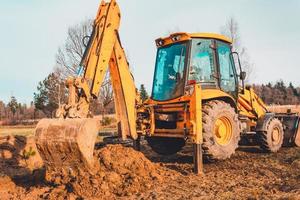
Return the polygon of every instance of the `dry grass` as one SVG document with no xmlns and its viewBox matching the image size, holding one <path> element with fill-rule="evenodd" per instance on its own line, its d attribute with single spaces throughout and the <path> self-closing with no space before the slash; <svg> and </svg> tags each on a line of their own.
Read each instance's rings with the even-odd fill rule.
<svg viewBox="0 0 300 200">
<path fill-rule="evenodd" d="M 290 112 L 296 113 L 300 113 L 300 106 L 298 105 L 271 105 L 269 106 L 268 107 L 269 111 L 277 113 L 286 113 L 289 108 L 292 111 Z"/>
<path fill-rule="evenodd" d="M 34 133 L 35 126 L 1 126 L 0 129 L 0 137 L 3 136 L 13 135 L 28 136 L 32 136 Z M 102 127 L 100 131 L 99 129 L 99 134 L 100 136 L 107 135 L 112 135 L 116 134 L 116 128 L 108 127 Z"/>
<path fill-rule="evenodd" d="M 4 127 L 0 127 L 0 136 L 14 135 L 29 136 L 33 135 L 34 131 L 34 127 L 30 126 L 26 127 L 27 126 L 19 126 L 21 127 L 15 126 L 2 126 Z"/>
</svg>

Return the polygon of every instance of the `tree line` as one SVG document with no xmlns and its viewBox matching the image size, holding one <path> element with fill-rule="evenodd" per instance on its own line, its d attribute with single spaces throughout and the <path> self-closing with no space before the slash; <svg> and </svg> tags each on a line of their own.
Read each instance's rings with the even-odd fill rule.
<svg viewBox="0 0 300 200">
<path fill-rule="evenodd" d="M 0 100 L 0 125 L 5 125 L 26 124 L 30 124 L 34 123 L 34 119 L 38 119 L 41 118 L 46 117 L 43 112 L 36 109 L 33 101 L 28 105 L 23 103 L 19 103 L 16 97 L 12 96 L 7 104 Z"/>
<path fill-rule="evenodd" d="M 287 86 L 282 80 L 278 81 L 273 84 L 271 83 L 259 85 L 253 85 L 253 87 L 258 96 L 260 96 L 265 103 L 269 105 L 275 104 L 278 105 L 295 105 L 300 104 L 300 87 L 296 87 L 291 83 L 290 82 Z"/>
</svg>

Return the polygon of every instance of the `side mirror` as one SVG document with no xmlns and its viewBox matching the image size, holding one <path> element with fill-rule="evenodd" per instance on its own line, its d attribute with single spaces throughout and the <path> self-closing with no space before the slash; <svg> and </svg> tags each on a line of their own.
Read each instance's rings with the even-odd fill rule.
<svg viewBox="0 0 300 200">
<path fill-rule="evenodd" d="M 245 71 L 241 71 L 240 74 L 240 79 L 244 81 L 245 80 L 247 75 Z"/>
</svg>

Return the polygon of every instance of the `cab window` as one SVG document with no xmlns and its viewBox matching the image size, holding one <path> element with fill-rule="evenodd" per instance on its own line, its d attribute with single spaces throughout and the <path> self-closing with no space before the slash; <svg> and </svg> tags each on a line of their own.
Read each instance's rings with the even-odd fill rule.
<svg viewBox="0 0 300 200">
<path fill-rule="evenodd" d="M 215 82 L 214 74 L 215 74 L 214 54 L 212 49 L 210 48 L 212 41 L 209 39 L 193 39 L 192 46 L 191 59 L 189 73 L 189 78 L 190 82 L 192 80 L 198 82 Z"/>
<path fill-rule="evenodd" d="M 184 43 L 179 43 L 171 45 L 166 47 L 162 47 L 158 49 L 157 58 L 154 77 L 152 95 L 152 99 L 160 101 L 163 101 L 176 98 L 183 94 L 185 80 L 184 78 L 185 70 L 187 42 Z"/>
<path fill-rule="evenodd" d="M 237 88 L 237 82 L 235 74 L 235 70 L 231 53 L 231 49 L 229 45 L 229 44 L 224 43 L 219 41 L 217 41 L 217 51 L 220 69 L 220 86 L 223 91 L 230 93 L 235 96 L 235 95 Z"/>
</svg>

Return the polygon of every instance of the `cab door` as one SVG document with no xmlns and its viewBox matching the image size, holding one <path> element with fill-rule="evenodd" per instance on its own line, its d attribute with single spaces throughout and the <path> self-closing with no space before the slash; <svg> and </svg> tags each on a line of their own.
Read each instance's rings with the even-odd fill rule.
<svg viewBox="0 0 300 200">
<path fill-rule="evenodd" d="M 220 88 L 225 92 L 230 94 L 235 97 L 237 97 L 238 88 L 236 72 L 231 52 L 231 46 L 225 42 L 217 41 L 217 55 L 219 66 Z"/>
</svg>

